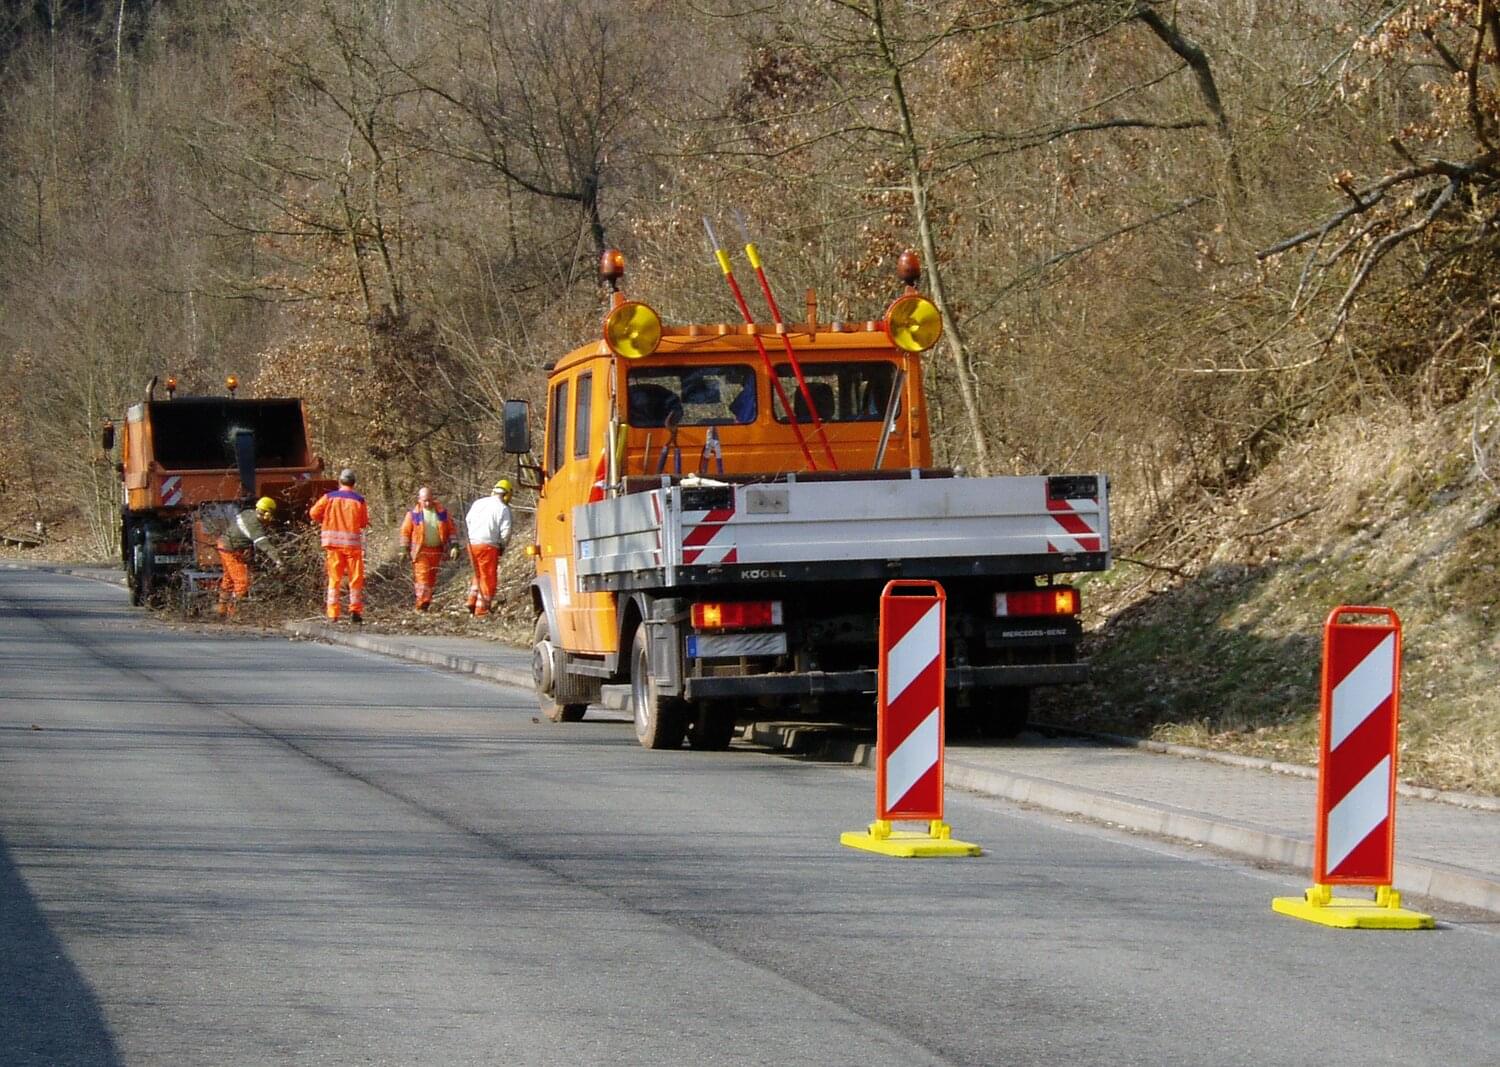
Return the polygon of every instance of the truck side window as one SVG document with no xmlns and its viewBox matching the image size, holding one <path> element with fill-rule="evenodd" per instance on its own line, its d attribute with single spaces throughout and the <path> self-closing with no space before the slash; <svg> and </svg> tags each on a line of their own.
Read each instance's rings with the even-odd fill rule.
<svg viewBox="0 0 1500 1067">
<path fill-rule="evenodd" d="M 547 449 L 547 476 L 554 476 L 562 469 L 566 456 L 565 438 L 567 422 L 568 382 L 564 380 L 557 383 L 553 388 L 549 418 Z"/>
<path fill-rule="evenodd" d="M 592 372 L 579 375 L 576 386 L 573 433 L 573 454 L 576 458 L 589 456 L 592 389 Z"/>
</svg>

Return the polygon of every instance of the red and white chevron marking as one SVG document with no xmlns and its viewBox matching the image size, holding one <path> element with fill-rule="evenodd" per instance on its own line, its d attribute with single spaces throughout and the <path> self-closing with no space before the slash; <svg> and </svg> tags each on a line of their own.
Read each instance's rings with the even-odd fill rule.
<svg viewBox="0 0 1500 1067">
<path fill-rule="evenodd" d="M 729 525 L 735 514 L 734 507 L 697 512 L 683 512 L 683 564 L 688 565 L 708 565 L 738 562 L 738 557 L 733 532 Z"/>
<path fill-rule="evenodd" d="M 937 596 L 892 595 L 889 586 L 881 601 L 880 620 L 879 698 L 877 728 L 877 819 L 941 819 L 943 815 L 943 730 L 944 666 L 944 599 L 937 583 L 920 583 L 937 589 Z"/>
<path fill-rule="evenodd" d="M 162 503 L 167 506 L 174 506 L 180 503 L 182 497 L 181 476 L 169 476 L 162 482 L 161 491 Z"/>
<path fill-rule="evenodd" d="M 1078 509 L 1087 508 L 1097 516 L 1097 500 L 1058 500 L 1049 498 L 1045 504 L 1051 513 L 1057 528 L 1047 538 L 1047 552 L 1055 553 L 1097 552 L 1101 550 L 1102 540 L 1098 530 L 1090 524 L 1092 516 L 1082 515 Z"/>
<path fill-rule="evenodd" d="M 1337 609 L 1325 629 L 1318 829 L 1315 850 L 1315 881 L 1322 884 L 1345 883 L 1389 885 L 1393 876 L 1394 804 L 1399 693 L 1400 630 L 1394 614 L 1383 609 Z M 1392 625 L 1339 625 L 1337 616 L 1351 611 L 1387 614 Z"/>
</svg>

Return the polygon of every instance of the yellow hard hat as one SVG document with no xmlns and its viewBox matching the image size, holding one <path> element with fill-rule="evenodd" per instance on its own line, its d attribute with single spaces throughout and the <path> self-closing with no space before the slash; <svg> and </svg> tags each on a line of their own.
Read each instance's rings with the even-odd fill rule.
<svg viewBox="0 0 1500 1067">
<path fill-rule="evenodd" d="M 273 515 L 277 507 L 276 502 L 273 498 L 263 496 L 256 502 L 255 509 L 258 512 L 262 512 Z"/>
<path fill-rule="evenodd" d="M 509 478 L 501 477 L 495 484 L 493 491 L 500 494 L 504 497 L 509 497 L 513 492 L 513 484 Z"/>
</svg>

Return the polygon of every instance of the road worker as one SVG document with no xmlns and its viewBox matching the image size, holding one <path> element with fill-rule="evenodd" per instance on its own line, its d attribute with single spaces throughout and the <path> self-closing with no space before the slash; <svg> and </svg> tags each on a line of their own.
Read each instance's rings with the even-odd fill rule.
<svg viewBox="0 0 1500 1067">
<path fill-rule="evenodd" d="M 329 620 L 337 620 L 340 613 L 340 586 L 346 579 L 349 587 L 349 605 L 351 622 L 356 625 L 362 623 L 365 576 L 364 554 L 365 532 L 369 524 L 368 508 L 364 497 L 353 489 L 357 476 L 352 469 L 346 468 L 338 474 L 339 487 L 326 493 L 315 502 L 310 511 L 310 518 L 321 525 L 320 542 L 325 551 L 327 579 L 326 613 Z"/>
<path fill-rule="evenodd" d="M 416 506 L 405 514 L 401 528 L 401 541 L 412 561 L 415 611 L 426 612 L 430 607 L 443 555 L 449 550 L 456 528 L 448 513 L 431 493 L 430 489 L 424 486 L 418 490 Z M 454 559 L 457 554 L 457 545 L 452 545 Z"/>
<path fill-rule="evenodd" d="M 487 615 L 496 596 L 499 560 L 510 537 L 512 518 L 508 504 L 513 492 L 513 485 L 510 479 L 502 477 L 496 482 L 490 495 L 477 499 L 466 514 L 466 528 L 473 575 L 467 598 L 468 611 L 477 617 Z"/>
<path fill-rule="evenodd" d="M 217 539 L 216 546 L 223 571 L 216 611 L 222 617 L 233 615 L 240 600 L 249 594 L 251 583 L 250 565 L 253 554 L 258 552 L 264 555 L 278 568 L 282 566 L 282 560 L 263 525 L 274 520 L 277 503 L 270 497 L 261 497 L 253 507 L 240 510 L 229 522 Z"/>
</svg>

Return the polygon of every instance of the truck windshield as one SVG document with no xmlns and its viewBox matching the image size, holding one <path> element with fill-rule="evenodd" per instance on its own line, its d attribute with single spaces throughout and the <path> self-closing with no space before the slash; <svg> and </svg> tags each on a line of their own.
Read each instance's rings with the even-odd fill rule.
<svg viewBox="0 0 1500 1067">
<path fill-rule="evenodd" d="M 887 362 L 849 362 L 845 363 L 803 363 L 801 369 L 820 420 L 827 422 L 879 421 L 884 419 L 896 372 L 895 364 Z M 776 369 L 783 389 L 792 400 L 798 422 L 811 421 L 808 401 L 801 393 L 790 364 L 779 364 Z M 780 423 L 789 421 L 779 397 L 773 397 L 774 416 Z"/>
<path fill-rule="evenodd" d="M 756 379 L 755 369 L 742 363 L 676 368 L 649 367 L 629 370 L 627 381 L 628 425 L 641 428 L 662 427 L 671 422 L 683 426 L 749 424 L 755 421 L 757 414 Z"/>
</svg>

